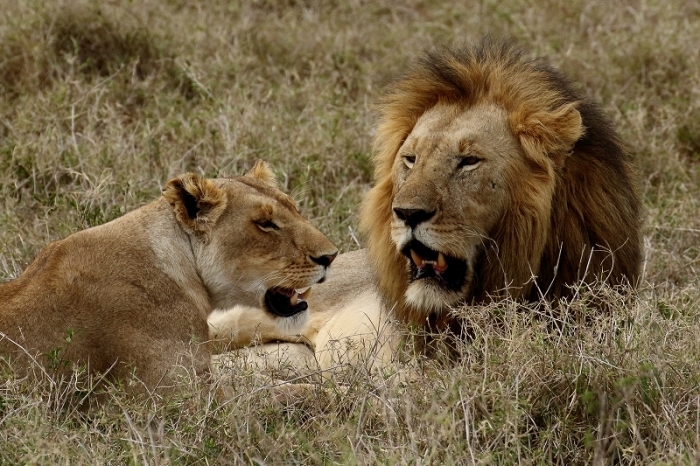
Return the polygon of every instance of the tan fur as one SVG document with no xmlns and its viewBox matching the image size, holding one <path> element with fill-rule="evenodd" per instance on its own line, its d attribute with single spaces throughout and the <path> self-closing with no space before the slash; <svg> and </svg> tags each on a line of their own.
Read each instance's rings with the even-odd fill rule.
<svg viewBox="0 0 700 466">
<path fill-rule="evenodd" d="M 270 287 L 305 288 L 324 279 L 328 265 L 337 252 L 334 245 L 297 212 L 292 200 L 275 187 L 274 177 L 266 164 L 259 161 L 247 176 L 230 179 L 206 179 L 187 173 L 168 182 L 161 198 L 112 222 L 82 231 L 48 245 L 20 277 L 0 286 L 0 354 L 21 370 L 36 367 L 30 362 L 37 361 L 50 376 L 71 369 L 73 365 L 85 365 L 91 373 L 108 373 L 112 379 L 126 379 L 134 372 L 148 391 L 171 385 L 176 366 L 193 367 L 197 373 L 208 371 L 211 351 L 208 335 L 207 317 L 215 308 L 229 308 L 235 305 L 248 306 L 249 312 L 265 314 L 263 296 Z M 264 222 L 274 222 L 276 228 L 266 227 Z M 187 354 L 194 354 L 194 362 L 184 358 Z M 327 264 L 319 264 L 317 259 L 324 256 Z"/>
<path fill-rule="evenodd" d="M 309 323 L 300 333 L 311 345 L 322 368 L 330 368 L 342 356 L 335 348 L 372 348 L 370 328 L 389 321 L 388 337 L 376 339 L 380 348 L 396 349 L 402 330 L 389 319 L 431 330 L 459 330 L 449 311 L 455 305 L 485 302 L 507 296 L 522 300 L 557 299 L 570 297 L 576 284 L 603 281 L 613 285 L 636 285 L 641 263 L 640 224 L 641 205 L 631 159 L 601 111 L 556 70 L 539 59 L 530 58 L 513 44 L 484 41 L 478 45 L 429 53 L 390 88 L 378 105 L 379 123 L 374 142 L 375 185 L 365 198 L 361 213 L 361 228 L 368 241 L 368 251 L 343 254 L 336 260 L 332 280 L 316 289 L 309 303 Z M 433 279 L 413 280 L 407 251 L 414 240 L 465 264 L 464 278 L 451 289 L 440 288 Z M 396 211 L 431 212 L 429 218 L 412 227 L 400 218 Z M 363 361 L 366 351 L 350 350 L 349 358 Z M 382 350 L 381 362 L 390 352 Z"/>
<path fill-rule="evenodd" d="M 265 378 L 279 381 L 290 380 L 297 382 L 305 379 L 318 381 L 320 372 L 313 350 L 306 345 L 298 343 L 278 342 L 246 347 L 212 356 L 212 368 L 218 376 L 234 370 L 241 364 L 256 368 L 256 374 Z M 219 378 L 225 381 L 225 376 Z"/>
<path fill-rule="evenodd" d="M 304 338 L 299 332 L 308 324 L 309 312 L 302 312 L 291 317 L 282 318 L 269 313 L 262 314 L 258 317 L 251 317 L 259 315 L 259 309 L 252 307 L 239 305 L 227 310 L 217 310 L 208 317 L 209 332 L 210 340 L 220 342 L 220 348 L 225 350 L 241 348 L 254 344 L 258 345 L 274 341 L 291 341 L 304 343 Z"/>
</svg>

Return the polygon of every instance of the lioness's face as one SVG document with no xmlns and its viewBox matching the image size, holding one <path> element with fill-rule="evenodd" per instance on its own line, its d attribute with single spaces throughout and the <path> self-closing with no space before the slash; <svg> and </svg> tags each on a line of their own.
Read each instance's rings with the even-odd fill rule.
<svg viewBox="0 0 700 466">
<path fill-rule="evenodd" d="M 291 198 L 277 189 L 258 179 L 247 177 L 239 177 L 232 180 L 215 180 L 221 189 L 225 189 L 228 197 L 226 210 L 218 220 L 208 245 L 210 266 L 202 268 L 205 282 L 214 296 L 216 308 L 227 308 L 235 304 L 261 307 L 278 316 L 289 317 L 308 309 L 305 300 L 311 286 L 324 280 L 330 265 L 337 254 L 337 248 L 307 220 L 301 216 Z"/>
<path fill-rule="evenodd" d="M 508 207 L 509 199 L 506 180 L 514 159 L 522 159 L 522 150 L 508 127 L 505 110 L 490 104 L 477 106 L 466 110 L 456 105 L 438 104 L 420 117 L 415 126 L 398 151 L 393 167 L 394 194 L 392 208 L 391 238 L 400 252 L 405 255 L 410 273 L 409 285 L 405 295 L 408 304 L 430 311 L 439 311 L 462 300 L 468 296 L 478 278 L 474 276 L 475 263 L 483 258 L 484 247 L 490 240 L 490 233 Z"/>
</svg>

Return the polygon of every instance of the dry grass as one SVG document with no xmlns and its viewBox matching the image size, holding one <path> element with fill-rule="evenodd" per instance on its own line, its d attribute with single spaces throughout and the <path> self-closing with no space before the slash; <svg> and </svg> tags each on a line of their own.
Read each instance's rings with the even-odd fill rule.
<svg viewBox="0 0 700 466">
<path fill-rule="evenodd" d="M 143 1 L 131 2 L 0 0 L 0 280 L 16 277 L 45 244 L 74 231 L 109 220 L 154 198 L 169 176 L 188 170 L 210 175 L 239 174 L 259 157 L 269 160 L 308 216 L 344 250 L 354 249 L 357 205 L 371 182 L 370 143 L 374 117 L 370 105 L 386 83 L 423 48 L 475 39 L 485 33 L 513 36 L 575 77 L 609 112 L 638 160 L 646 209 L 644 282 L 636 301 L 624 301 L 602 289 L 587 290 L 555 323 L 546 309 L 523 310 L 511 303 L 463 310 L 474 331 L 458 365 L 446 366 L 418 359 L 408 362 L 422 368 L 413 384 L 390 384 L 357 370 L 340 376 L 303 402 L 286 408 L 270 402 L 269 380 L 255 375 L 243 362 L 232 380 L 237 394 L 229 404 L 216 403 L 213 390 L 195 381 L 172 399 L 134 401 L 110 389 L 102 406 L 86 411 L 78 406 L 83 389 L 70 384 L 31 386 L 0 365 L 0 463 L 5 464 L 195 464 L 383 463 L 387 464 L 552 463 L 695 463 L 700 461 L 700 143 L 700 8 L 696 1 L 483 1 L 469 3 L 410 0 L 395 2 L 293 0 L 236 2 Z M 581 320 L 592 300 L 610 300 L 613 313 Z"/>
</svg>

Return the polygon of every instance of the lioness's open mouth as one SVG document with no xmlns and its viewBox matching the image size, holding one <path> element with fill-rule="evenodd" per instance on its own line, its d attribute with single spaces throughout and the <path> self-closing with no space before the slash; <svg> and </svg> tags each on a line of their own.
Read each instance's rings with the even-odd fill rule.
<svg viewBox="0 0 700 466">
<path fill-rule="evenodd" d="M 403 249 L 402 253 L 409 258 L 411 266 L 411 280 L 415 281 L 423 279 L 432 279 L 440 286 L 453 290 L 458 291 L 463 287 L 466 274 L 467 266 L 465 261 L 443 254 L 442 252 L 434 251 L 418 241 L 414 240 Z"/>
<path fill-rule="evenodd" d="M 266 307 L 271 313 L 281 317 L 290 317 L 307 310 L 308 305 L 305 299 L 310 295 L 311 287 L 302 292 L 294 289 L 278 288 L 272 288 L 266 291 L 264 299 Z"/>
</svg>

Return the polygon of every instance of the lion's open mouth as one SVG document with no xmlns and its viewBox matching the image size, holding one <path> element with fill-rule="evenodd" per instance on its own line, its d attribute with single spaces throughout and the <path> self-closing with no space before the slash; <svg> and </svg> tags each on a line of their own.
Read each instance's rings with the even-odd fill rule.
<svg viewBox="0 0 700 466">
<path fill-rule="evenodd" d="M 412 281 L 424 279 L 432 279 L 440 286 L 451 290 L 458 291 L 463 287 L 467 269 L 467 265 L 465 261 L 452 257 L 431 249 L 419 242 L 414 240 L 403 249 L 402 253 L 409 258 L 411 266 L 411 277 Z"/>
<path fill-rule="evenodd" d="M 290 317 L 307 310 L 308 305 L 305 299 L 310 295 L 311 287 L 302 292 L 298 290 L 282 288 L 270 288 L 265 294 L 264 300 L 267 308 L 271 313 L 281 317 Z"/>
</svg>

